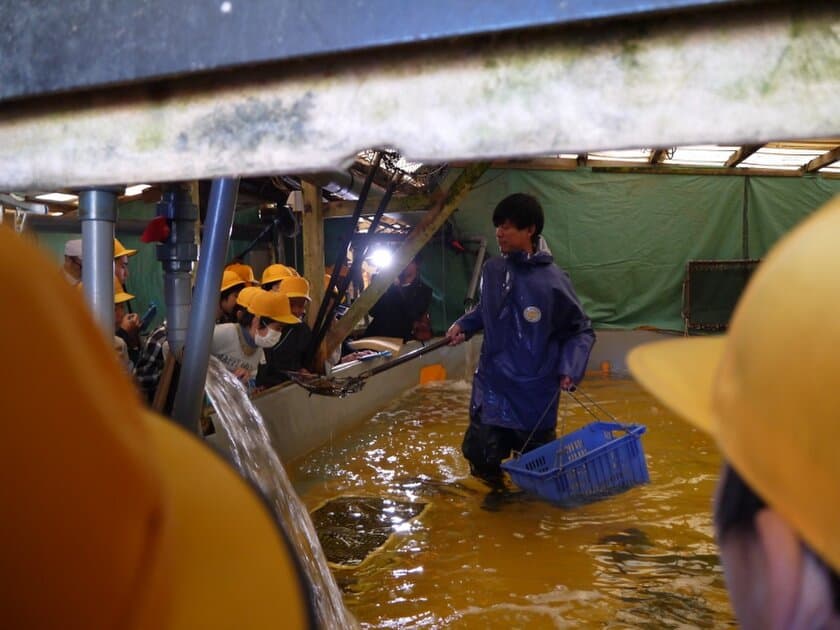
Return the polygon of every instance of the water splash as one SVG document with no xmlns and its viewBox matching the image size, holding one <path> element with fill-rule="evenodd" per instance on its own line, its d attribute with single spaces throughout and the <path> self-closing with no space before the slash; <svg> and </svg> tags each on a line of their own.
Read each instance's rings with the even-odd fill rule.
<svg viewBox="0 0 840 630">
<path fill-rule="evenodd" d="M 319 624 L 323 628 L 351 628 L 359 626 L 344 606 L 341 593 L 329 568 L 310 516 L 295 492 L 280 460 L 273 448 L 261 414 L 253 405 L 241 383 L 231 374 L 219 360 L 211 355 L 206 384 L 206 392 L 217 414 L 218 420 L 231 445 L 232 461 L 242 474 L 254 482 L 271 504 L 277 518 L 288 533 L 297 554 L 311 582 Z"/>
</svg>

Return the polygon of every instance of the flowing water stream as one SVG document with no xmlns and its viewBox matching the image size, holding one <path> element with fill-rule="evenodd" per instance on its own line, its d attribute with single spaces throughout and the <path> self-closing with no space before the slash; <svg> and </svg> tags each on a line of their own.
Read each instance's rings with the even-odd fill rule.
<svg viewBox="0 0 840 630">
<path fill-rule="evenodd" d="M 313 586 L 316 611 L 320 628 L 357 628 L 357 623 L 347 611 L 342 600 L 342 595 L 329 568 L 308 512 L 294 490 L 280 460 L 273 448 L 262 417 L 250 401 L 243 386 L 225 367 L 219 360 L 211 355 L 206 384 L 206 392 L 217 414 L 219 429 L 225 432 L 232 447 L 232 461 L 243 475 L 254 482 L 271 504 L 279 521 L 284 527 Z M 282 627 L 282 620 L 278 620 L 278 627 Z"/>
</svg>

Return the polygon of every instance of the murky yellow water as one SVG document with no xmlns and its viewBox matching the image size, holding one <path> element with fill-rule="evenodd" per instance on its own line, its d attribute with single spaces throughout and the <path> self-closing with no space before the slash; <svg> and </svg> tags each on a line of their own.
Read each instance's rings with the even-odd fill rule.
<svg viewBox="0 0 840 630">
<path fill-rule="evenodd" d="M 448 382 L 419 387 L 377 414 L 361 428 L 291 467 L 290 476 L 310 511 L 337 496 L 372 496 L 427 503 L 426 509 L 412 521 L 394 525 L 395 535 L 359 566 L 333 569 L 348 608 L 365 628 L 649 628 L 734 626 L 713 538 L 710 505 L 720 460 L 712 441 L 668 413 L 629 379 L 591 379 L 583 386 L 587 394 L 619 421 L 644 423 L 649 429 L 642 439 L 652 483 L 614 497 L 574 509 L 559 508 L 538 500 L 515 495 L 501 501 L 488 501 L 486 487 L 471 478 L 458 448 L 468 419 L 469 384 Z M 560 414 L 567 413 L 566 432 L 579 428 L 594 418 L 565 398 Z"/>
</svg>

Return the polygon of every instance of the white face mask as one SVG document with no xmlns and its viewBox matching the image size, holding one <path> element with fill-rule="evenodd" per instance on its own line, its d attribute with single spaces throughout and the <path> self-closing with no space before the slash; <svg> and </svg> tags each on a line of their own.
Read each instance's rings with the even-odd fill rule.
<svg viewBox="0 0 840 630">
<path fill-rule="evenodd" d="M 255 337 L 255 341 L 256 345 L 265 348 L 270 348 L 277 344 L 281 337 L 282 331 L 273 329 L 266 326 L 264 335 L 260 335 L 258 331 Z"/>
</svg>

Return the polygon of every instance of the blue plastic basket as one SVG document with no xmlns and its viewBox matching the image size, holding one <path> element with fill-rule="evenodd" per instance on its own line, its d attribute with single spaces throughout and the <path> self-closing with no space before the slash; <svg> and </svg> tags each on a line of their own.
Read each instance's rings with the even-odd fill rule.
<svg viewBox="0 0 840 630">
<path fill-rule="evenodd" d="M 640 437 L 647 429 L 644 425 L 597 421 L 502 464 L 517 486 L 550 502 L 565 506 L 569 506 L 591 501 L 623 491 L 633 486 L 649 482 L 649 476 Z"/>
</svg>

